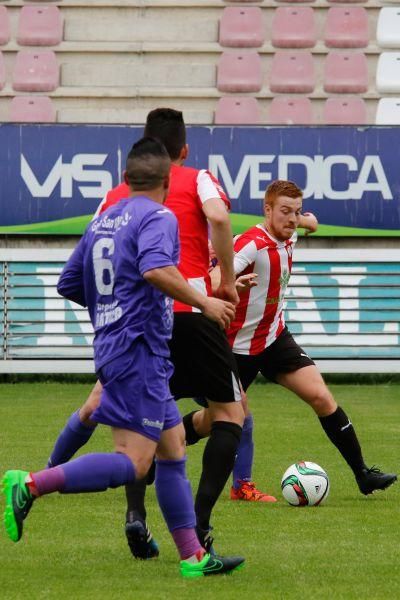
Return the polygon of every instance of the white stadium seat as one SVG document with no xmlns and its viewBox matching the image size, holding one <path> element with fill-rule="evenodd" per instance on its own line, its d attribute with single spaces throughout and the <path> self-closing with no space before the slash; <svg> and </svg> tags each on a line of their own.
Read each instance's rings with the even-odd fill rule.
<svg viewBox="0 0 400 600">
<path fill-rule="evenodd" d="M 376 74 L 376 86 L 377 90 L 380 94 L 387 93 L 400 93 L 400 52 L 384 52 L 380 54 Z"/>
<path fill-rule="evenodd" d="M 381 98 L 378 103 L 375 122 L 378 125 L 400 125 L 400 97 L 394 98 Z"/>
<path fill-rule="evenodd" d="M 377 26 L 376 38 L 378 46 L 385 48 L 400 48 L 400 6 L 396 7 L 385 7 L 380 9 Z"/>
</svg>

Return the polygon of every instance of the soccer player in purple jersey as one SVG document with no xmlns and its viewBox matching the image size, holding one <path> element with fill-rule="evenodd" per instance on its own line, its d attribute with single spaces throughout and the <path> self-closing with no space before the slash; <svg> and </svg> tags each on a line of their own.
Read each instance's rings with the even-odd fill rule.
<svg viewBox="0 0 400 600">
<path fill-rule="evenodd" d="M 168 340 L 171 336 L 173 318 L 172 298 L 195 306 L 207 317 L 225 328 L 234 316 L 234 306 L 229 302 L 205 296 L 189 286 L 177 269 L 179 254 L 177 219 L 168 208 L 162 206 L 168 193 L 171 160 L 164 146 L 154 138 L 142 138 L 128 155 L 126 177 L 132 191 L 132 197 L 119 203 L 92 221 L 62 272 L 58 284 L 59 293 L 70 300 L 87 307 L 94 330 L 94 357 L 96 373 L 103 386 L 101 403 L 90 418 L 112 428 L 115 452 L 87 454 L 58 466 L 33 473 L 17 470 L 7 471 L 3 478 L 6 507 L 4 518 L 7 533 L 14 542 L 20 541 L 24 522 L 35 498 L 54 492 L 71 493 L 102 491 L 144 479 L 156 453 L 156 492 L 163 515 L 180 555 L 180 572 L 185 577 L 195 577 L 232 571 L 244 563 L 243 557 L 210 557 L 201 546 L 195 531 L 196 520 L 190 485 L 186 477 L 184 431 L 181 418 L 169 388 L 170 369 Z"/>
</svg>

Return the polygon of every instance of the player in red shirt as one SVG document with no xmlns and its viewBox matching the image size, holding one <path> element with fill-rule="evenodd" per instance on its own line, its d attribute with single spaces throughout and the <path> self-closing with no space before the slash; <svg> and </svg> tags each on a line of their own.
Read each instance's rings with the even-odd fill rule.
<svg viewBox="0 0 400 600">
<path fill-rule="evenodd" d="M 171 357 L 175 369 L 170 381 L 171 392 L 176 398 L 198 396 L 207 397 L 211 419 L 211 432 L 204 451 L 203 468 L 195 503 L 198 535 L 205 548 L 209 551 L 212 544 L 209 521 L 212 510 L 232 470 L 241 434 L 244 417 L 237 367 L 225 334 L 220 328 L 191 307 L 181 303 L 175 303 L 173 334 L 170 345 Z M 169 194 L 165 203 L 175 214 L 178 220 L 181 251 L 178 269 L 192 287 L 211 296 L 211 283 L 208 270 L 209 265 L 208 238 L 209 234 L 221 271 L 221 279 L 214 295 L 233 304 L 238 303 L 233 266 L 233 248 L 231 227 L 228 213 L 229 201 L 216 179 L 207 171 L 182 166 L 189 152 L 182 113 L 169 109 L 157 109 L 149 113 L 145 129 L 145 136 L 157 137 L 163 142 L 172 160 Z M 100 401 L 101 385 L 97 383 L 86 403 L 70 420 L 61 434 L 50 458 L 50 465 L 68 460 L 90 436 L 93 430 L 90 416 Z M 128 510 L 126 532 L 133 555 L 142 558 L 150 558 L 158 554 L 158 550 L 145 524 L 144 485 L 127 486 Z M 126 184 L 122 184 L 109 193 L 99 208 L 99 213 L 130 194 Z"/>
<path fill-rule="evenodd" d="M 381 473 L 376 467 L 369 468 L 365 465 L 358 439 L 352 423 L 342 408 L 337 404 L 313 361 L 301 347 L 296 343 L 285 324 L 284 311 L 285 294 L 291 273 L 293 252 L 297 237 L 296 228 L 300 226 L 315 232 L 317 225 L 316 218 L 309 213 L 301 214 L 303 192 L 292 182 L 278 180 L 270 184 L 265 194 L 265 220 L 236 238 L 234 246 L 235 253 L 234 264 L 236 276 L 246 276 L 250 282 L 241 295 L 234 319 L 228 331 L 228 337 L 238 365 L 240 378 L 243 387 L 246 391 L 259 372 L 267 379 L 287 388 L 312 407 L 329 439 L 338 449 L 354 473 L 360 491 L 366 495 L 389 486 L 397 480 L 396 474 Z M 247 492 L 248 484 L 245 480 L 242 485 L 234 486 L 231 491 L 231 499 L 241 499 Z M 203 420 L 207 418 L 203 410 L 193 415 L 193 429 L 200 431 L 204 430 Z M 214 269 L 213 279 L 218 283 L 218 269 Z M 251 477 L 251 459 L 247 467 Z M 246 419 L 250 416 L 247 410 Z"/>
</svg>

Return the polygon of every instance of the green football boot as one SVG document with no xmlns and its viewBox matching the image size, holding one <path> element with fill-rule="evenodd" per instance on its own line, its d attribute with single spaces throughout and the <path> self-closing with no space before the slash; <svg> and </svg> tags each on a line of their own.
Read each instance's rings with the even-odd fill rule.
<svg viewBox="0 0 400 600">
<path fill-rule="evenodd" d="M 17 470 L 9 470 L 4 475 L 2 481 L 2 490 L 5 496 L 6 504 L 4 515 L 4 523 L 8 536 L 12 541 L 17 542 L 21 539 L 23 531 L 23 522 L 31 509 L 34 499 L 30 492 L 25 480 L 29 473 L 25 471 Z"/>
<path fill-rule="evenodd" d="M 180 564 L 180 572 L 183 577 L 188 578 L 194 578 L 213 575 L 230 574 L 234 571 L 243 567 L 245 559 L 242 557 L 224 557 L 216 555 L 205 554 L 202 560 L 197 563 L 189 563 L 188 561 L 182 560 Z"/>
</svg>

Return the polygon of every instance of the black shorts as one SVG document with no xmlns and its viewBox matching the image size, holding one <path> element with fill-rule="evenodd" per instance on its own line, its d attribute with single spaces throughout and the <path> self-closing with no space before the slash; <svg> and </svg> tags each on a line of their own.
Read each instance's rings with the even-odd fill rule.
<svg viewBox="0 0 400 600">
<path fill-rule="evenodd" d="M 176 399 L 186 397 L 203 396 L 212 401 L 219 402 L 232 402 L 241 400 L 238 369 L 226 336 L 216 323 L 210 320 L 200 313 L 175 313 L 172 338 L 169 344 L 171 352 L 171 360 L 175 369 L 174 373 L 170 380 L 170 389 Z"/>
<path fill-rule="evenodd" d="M 254 380 L 259 372 L 268 380 L 275 382 L 278 374 L 296 371 L 307 366 L 314 365 L 314 362 L 300 346 L 296 343 L 286 326 L 285 328 L 276 340 L 262 352 L 256 355 L 250 355 L 234 354 L 238 367 L 240 380 L 245 391 Z"/>
</svg>

